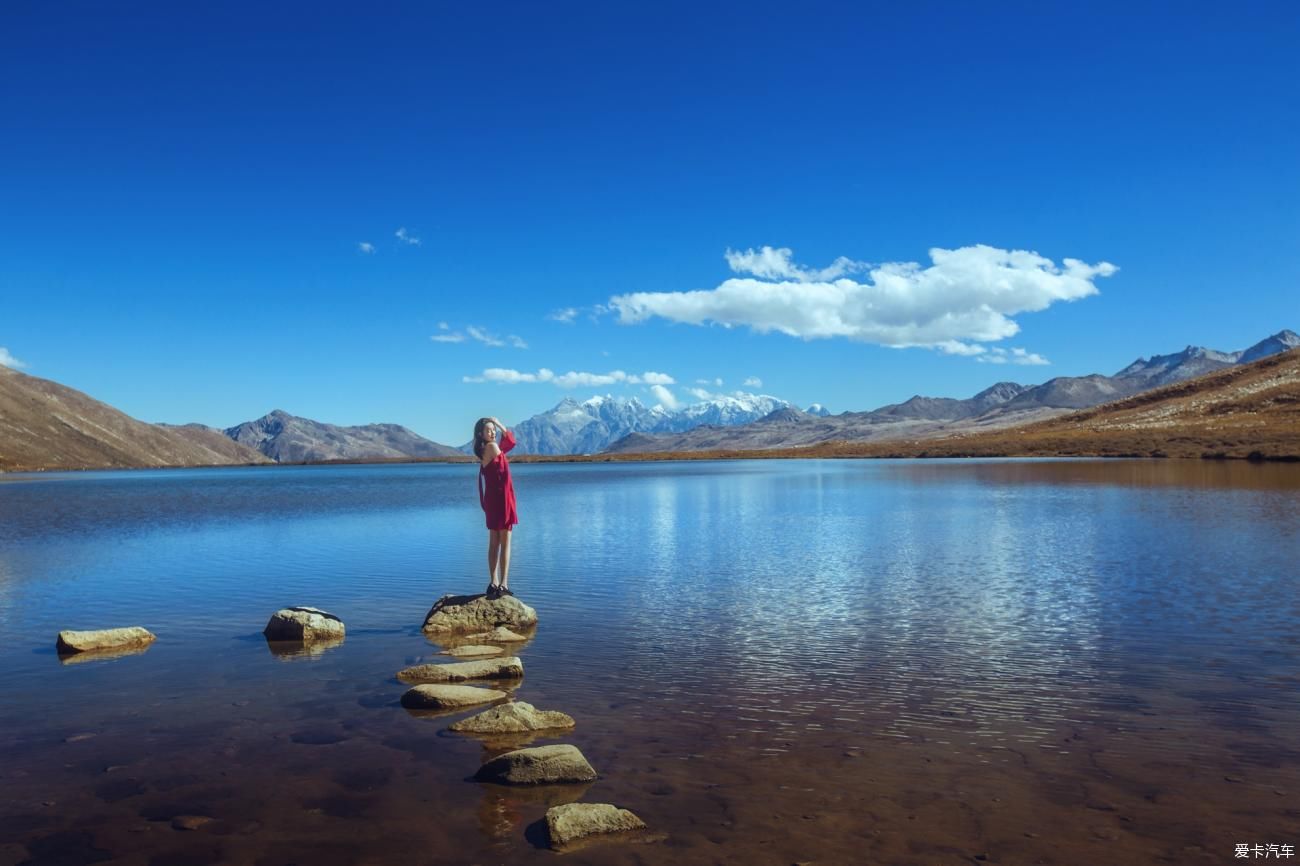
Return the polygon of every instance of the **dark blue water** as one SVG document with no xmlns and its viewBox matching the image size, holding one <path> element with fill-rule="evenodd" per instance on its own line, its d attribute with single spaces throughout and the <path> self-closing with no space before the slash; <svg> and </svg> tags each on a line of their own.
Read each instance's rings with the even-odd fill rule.
<svg viewBox="0 0 1300 866">
<path fill-rule="evenodd" d="M 1169 461 L 746 461 L 721 463 L 514 465 L 522 521 L 515 534 L 511 586 L 542 618 L 536 637 L 520 651 L 528 673 L 515 697 L 579 719 L 571 736 L 603 776 L 589 791 L 516 793 L 465 781 L 492 747 L 441 732 L 447 722 L 401 711 L 393 672 L 414 660 L 443 660 L 418 627 L 438 595 L 479 592 L 486 583 L 486 537 L 470 467 L 451 465 L 270 468 L 0 477 L 0 862 L 218 863 L 513 862 L 541 858 L 525 831 L 557 797 L 630 807 L 668 837 L 654 844 L 588 849 L 569 862 L 972 862 L 1141 862 L 1231 859 L 1235 843 L 1300 843 L 1300 577 L 1300 467 Z M 347 622 L 346 642 L 315 655 L 274 655 L 259 633 L 271 612 L 292 603 L 324 607 Z M 59 629 L 146 625 L 159 639 L 145 654 L 67 665 L 52 650 Z M 196 832 L 172 830 L 171 819 L 184 813 L 214 819 Z"/>
</svg>

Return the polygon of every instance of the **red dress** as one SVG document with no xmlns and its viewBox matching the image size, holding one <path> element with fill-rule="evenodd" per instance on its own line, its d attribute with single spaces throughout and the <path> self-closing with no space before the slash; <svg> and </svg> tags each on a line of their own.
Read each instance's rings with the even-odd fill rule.
<svg viewBox="0 0 1300 866">
<path fill-rule="evenodd" d="M 518 523 L 515 498 L 508 461 L 505 455 L 517 444 L 513 433 L 507 430 L 500 441 L 500 453 L 485 465 L 481 465 L 478 484 L 481 505 L 485 513 L 487 529 L 492 530 L 509 530 Z"/>
</svg>

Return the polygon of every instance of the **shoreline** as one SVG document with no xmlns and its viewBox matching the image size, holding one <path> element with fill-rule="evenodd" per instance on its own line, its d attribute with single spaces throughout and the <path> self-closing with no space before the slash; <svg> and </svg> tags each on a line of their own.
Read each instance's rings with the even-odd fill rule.
<svg viewBox="0 0 1300 866">
<path fill-rule="evenodd" d="M 1259 464 L 1300 464 L 1300 447 L 1293 452 L 1269 453 L 1254 449 L 1246 453 L 1203 451 L 1198 454 L 1094 449 L 1090 450 L 1010 450 L 944 449 L 932 447 L 898 448 L 896 443 L 881 443 L 868 449 L 859 444 L 836 442 L 807 448 L 750 450 L 715 450 L 692 452 L 658 452 L 582 455 L 519 455 L 510 462 L 518 464 L 651 463 L 761 460 L 892 460 L 971 461 L 999 459 L 1030 460 L 1135 460 L 1245 462 Z M 0 475 L 35 475 L 47 473 L 173 471 L 204 469 L 268 469 L 298 467 L 447 464 L 452 465 L 473 464 L 473 458 L 360 458 L 352 460 L 250 463 L 128 466 L 24 467 L 0 468 Z"/>
</svg>

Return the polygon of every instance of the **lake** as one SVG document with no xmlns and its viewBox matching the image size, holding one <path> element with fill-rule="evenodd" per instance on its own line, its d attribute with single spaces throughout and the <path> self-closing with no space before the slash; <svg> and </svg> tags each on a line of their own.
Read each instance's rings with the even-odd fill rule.
<svg viewBox="0 0 1300 866">
<path fill-rule="evenodd" d="M 629 807 L 665 838 L 645 844 L 609 844 L 563 856 L 565 864 L 828 863 L 1224 863 L 1240 845 L 1300 844 L 1300 466 L 1188 461 L 807 461 L 514 465 L 519 510 L 510 585 L 541 617 L 535 637 L 518 651 L 527 671 L 515 697 L 577 718 L 577 729 L 552 741 L 577 744 L 602 777 L 587 789 L 510 790 L 468 778 L 502 747 L 443 730 L 462 715 L 431 717 L 402 710 L 396 670 L 419 661 L 450 661 L 418 628 L 439 595 L 484 590 L 486 537 L 472 466 L 430 464 L 0 475 L 0 863 L 279 864 L 554 863 L 529 829 L 549 805 L 578 799 Z M 346 641 L 317 653 L 278 654 L 259 634 L 274 610 L 298 603 L 324 608 L 347 622 Z M 53 650 L 58 630 L 144 625 L 159 637 L 144 654 L 67 664 Z M 174 828 L 178 815 L 211 818 L 195 831 Z"/>
</svg>

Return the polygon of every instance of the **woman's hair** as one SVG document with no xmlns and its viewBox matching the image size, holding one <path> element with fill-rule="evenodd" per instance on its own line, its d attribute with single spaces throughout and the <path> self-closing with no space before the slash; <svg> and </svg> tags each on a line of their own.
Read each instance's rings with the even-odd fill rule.
<svg viewBox="0 0 1300 866">
<path fill-rule="evenodd" d="M 492 422 L 490 418 L 482 417 L 476 423 L 474 429 L 473 446 L 473 450 L 476 456 L 481 460 L 483 455 L 483 450 L 486 443 L 486 431 L 488 427 Z"/>
</svg>

